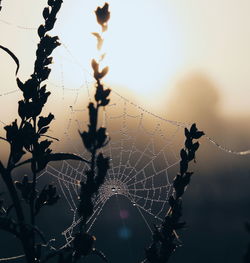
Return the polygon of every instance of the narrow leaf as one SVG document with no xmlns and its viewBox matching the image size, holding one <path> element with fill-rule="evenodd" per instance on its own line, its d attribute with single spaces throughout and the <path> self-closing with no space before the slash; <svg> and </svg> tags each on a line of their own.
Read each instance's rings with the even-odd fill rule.
<svg viewBox="0 0 250 263">
<path fill-rule="evenodd" d="M 76 160 L 85 162 L 89 163 L 90 162 L 85 159 L 77 155 L 69 153 L 53 153 L 55 154 L 50 154 L 46 157 L 48 161 L 53 161 L 70 160 Z"/>
<path fill-rule="evenodd" d="M 92 34 L 96 37 L 97 41 L 97 49 L 100 50 L 101 49 L 103 44 L 103 40 L 99 33 L 93 32 Z"/>
<path fill-rule="evenodd" d="M 17 75 L 19 68 L 20 65 L 19 62 L 18 58 L 15 56 L 13 52 L 12 52 L 7 48 L 1 45 L 0 44 L 0 48 L 4 50 L 4 51 L 10 55 L 15 62 L 17 66 L 16 72 L 15 75 Z"/>
<path fill-rule="evenodd" d="M 109 71 L 109 67 L 105 67 L 105 69 L 104 67 L 100 74 L 99 78 L 103 78 L 108 72 Z"/>
</svg>

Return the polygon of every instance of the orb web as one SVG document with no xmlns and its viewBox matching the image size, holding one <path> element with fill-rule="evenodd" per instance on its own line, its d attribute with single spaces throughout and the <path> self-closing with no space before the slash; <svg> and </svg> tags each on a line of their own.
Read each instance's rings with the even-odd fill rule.
<svg viewBox="0 0 250 263">
<path fill-rule="evenodd" d="M 105 156 L 110 156 L 110 167 L 104 183 L 97 194 L 93 199 L 94 207 L 94 212 L 87 222 L 89 232 L 100 215 L 107 201 L 118 195 L 124 196 L 138 211 L 149 230 L 152 231 L 150 220 L 162 220 L 167 210 L 167 201 L 171 188 L 169 180 L 169 170 L 178 164 L 179 158 L 176 154 L 176 150 L 173 146 L 175 138 L 185 125 L 177 122 L 166 120 L 153 114 L 127 99 L 112 89 L 111 102 L 101 114 L 100 123 L 107 128 L 111 139 L 108 145 L 101 150 Z M 47 82 L 48 87 L 61 94 L 60 100 L 64 103 L 65 116 L 68 120 L 65 126 L 64 139 L 68 140 L 72 150 L 85 158 L 89 155 L 79 143 L 80 139 L 71 138 L 74 131 L 85 129 L 88 121 L 88 114 L 86 110 L 88 102 L 92 100 L 94 93 L 92 74 L 82 67 L 77 58 L 63 42 L 61 47 L 54 57 L 61 65 L 56 69 L 52 69 L 52 75 Z M 64 161 L 58 166 L 51 164 L 39 175 L 38 179 L 45 176 L 50 176 L 56 179 L 59 190 L 68 208 L 72 213 L 72 221 L 62 234 L 65 238 L 64 246 L 68 246 L 73 239 L 73 235 L 81 221 L 77 214 L 78 198 L 80 187 L 80 182 L 86 179 L 85 174 L 88 164 Z M 84 71 L 84 77 L 83 84 L 73 88 L 67 88 L 67 68 L 66 63 L 70 63 Z M 36 31 L 33 27 L 16 25 L 17 29 Z M 15 89 L 0 95 L 6 96 L 19 91 Z M 1 19 L 1 22 L 9 26 L 16 26 Z M 71 101 L 66 99 L 70 92 Z"/>
<path fill-rule="evenodd" d="M 87 222 L 87 230 L 90 231 L 98 217 L 100 216 L 106 202 L 114 196 L 120 195 L 126 198 L 139 213 L 147 228 L 152 232 L 152 222 L 158 222 L 162 220 L 168 208 L 167 200 L 171 189 L 169 174 L 171 170 L 176 171 L 176 166 L 179 162 L 179 158 L 176 145 L 183 133 L 183 124 L 163 119 L 157 119 L 148 112 L 137 105 L 129 101 L 115 92 L 111 94 L 111 103 L 100 114 L 100 123 L 107 128 L 110 138 L 110 142 L 100 151 L 106 156 L 110 157 L 110 166 L 104 183 L 101 187 L 97 195 L 93 198 L 94 208 L 94 212 Z M 78 197 L 80 186 L 80 182 L 86 180 L 85 171 L 89 168 L 86 163 L 79 162 L 77 165 L 67 161 L 63 161 L 60 167 L 55 167 L 51 164 L 47 166 L 40 176 L 51 176 L 57 180 L 62 195 L 73 215 L 72 223 L 62 233 L 65 238 L 65 245 L 68 245 L 73 239 L 73 235 L 82 219 L 77 216 Z M 80 155 L 85 157 L 90 155 L 79 144 L 80 138 L 74 140 L 70 134 L 78 128 L 82 130 L 80 123 L 84 126 L 83 119 L 88 117 L 88 113 L 80 110 L 74 110 L 75 107 L 70 106 L 70 117 L 64 133 L 66 139 L 71 147 Z M 87 91 L 91 94 L 92 91 Z"/>
</svg>

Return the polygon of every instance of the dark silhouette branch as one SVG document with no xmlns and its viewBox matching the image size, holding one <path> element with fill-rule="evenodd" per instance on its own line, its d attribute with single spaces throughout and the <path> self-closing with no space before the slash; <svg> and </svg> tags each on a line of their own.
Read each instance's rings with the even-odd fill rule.
<svg viewBox="0 0 250 263">
<path fill-rule="evenodd" d="M 85 163 L 90 164 L 90 161 L 88 161 L 85 159 L 77 155 L 68 153 L 57 153 L 53 154 L 53 153 L 48 156 L 49 163 L 50 162 L 54 161 L 69 160 L 73 160 L 85 162 Z M 21 166 L 22 166 L 26 164 L 32 163 L 33 158 L 30 158 L 26 160 L 19 163 L 12 167 L 11 168 L 12 170 Z"/>
<path fill-rule="evenodd" d="M 1 45 L 0 44 L 0 49 L 4 50 L 7 54 L 11 56 L 11 57 L 14 61 L 16 64 L 17 68 L 15 74 L 16 76 L 18 72 L 20 66 L 18 58 L 17 58 L 13 52 L 12 52 L 7 48 Z"/>
<path fill-rule="evenodd" d="M 153 241 L 149 248 L 146 251 L 146 260 L 143 262 L 158 263 L 167 263 L 169 259 L 174 252 L 180 245 L 180 241 L 178 236 L 177 231 L 182 229 L 186 226 L 185 222 L 180 221 L 182 216 L 182 197 L 187 187 L 190 182 L 193 172 L 188 171 L 190 161 L 195 161 L 195 154 L 199 147 L 199 143 L 192 141 L 200 138 L 205 134 L 197 129 L 194 123 L 189 130 L 185 127 L 185 134 L 186 138 L 185 142 L 185 146 L 180 152 L 181 161 L 180 162 L 180 171 L 175 178 L 173 182 L 174 193 L 170 197 L 168 201 L 170 207 L 161 226 L 156 226 L 153 235 Z"/>
<path fill-rule="evenodd" d="M 34 71 L 28 80 L 23 83 L 18 77 L 16 80 L 17 84 L 23 95 L 23 99 L 19 101 L 18 114 L 20 118 L 20 125 L 17 119 L 10 124 L 4 127 L 6 131 L 6 138 L 0 137 L 0 139 L 8 142 L 10 146 L 10 151 L 6 169 L 0 161 L 0 172 L 10 195 L 16 215 L 17 220 L 17 231 L 11 227 L 16 226 L 12 221 L 5 220 L 5 215 L 1 218 L 3 223 L 9 224 L 6 226 L 3 225 L 6 231 L 16 235 L 20 240 L 28 263 L 42 262 L 48 261 L 51 256 L 44 256 L 41 252 L 41 247 L 46 246 L 46 241 L 41 232 L 36 225 L 36 217 L 42 208 L 48 205 L 53 205 L 58 201 L 59 197 L 56 192 L 56 188 L 52 184 L 46 185 L 40 192 L 37 188 L 37 174 L 46 168 L 47 164 L 52 161 L 71 160 L 81 161 L 90 165 L 90 170 L 86 171 L 87 178 L 87 182 L 81 182 L 80 202 L 78 211 L 83 220 L 83 226 L 79 234 L 76 235 L 71 246 L 68 248 L 56 250 L 52 255 L 59 255 L 62 263 L 64 259 L 68 262 L 76 262 L 83 256 L 91 254 L 95 254 L 106 261 L 104 254 L 94 248 L 94 244 L 95 238 L 86 232 L 85 224 L 93 212 L 93 198 L 104 181 L 109 165 L 109 159 L 97 152 L 110 142 L 106 134 L 106 129 L 102 127 L 98 128 L 98 112 L 99 108 L 108 105 L 110 90 L 103 87 L 101 80 L 108 72 L 108 66 L 99 71 L 99 64 L 93 60 L 92 65 L 96 82 L 95 104 L 89 103 L 89 130 L 85 132 L 80 133 L 84 144 L 91 155 L 90 161 L 71 153 L 52 153 L 50 146 L 52 142 L 49 139 L 59 140 L 48 135 L 49 126 L 54 117 L 51 113 L 46 117 L 40 115 L 50 95 L 43 83 L 49 76 L 51 71 L 49 66 L 52 62 L 51 54 L 56 47 L 60 45 L 57 37 L 52 37 L 48 35 L 48 31 L 52 30 L 56 21 L 56 16 L 62 4 L 62 0 L 48 0 L 48 7 L 44 8 L 43 12 L 44 24 L 39 26 L 38 33 L 40 40 L 37 46 L 36 55 L 36 59 L 34 65 Z M 11 171 L 29 163 L 32 173 L 32 179 L 25 175 L 21 181 L 13 182 Z M 102 27 L 103 31 L 107 29 L 107 25 L 110 15 L 107 4 L 102 8 L 97 8 L 96 13 L 98 22 Z M 5 47 L 0 46 L 13 59 L 17 66 L 16 75 L 19 68 L 19 61 L 15 54 Z M 28 205 L 30 213 L 29 220 L 25 217 L 22 204 Z M 31 155 L 31 158 L 21 161 L 25 154 Z M 42 244 L 37 243 L 36 237 L 41 238 Z M 21 205 L 21 200 L 24 201 Z"/>
</svg>

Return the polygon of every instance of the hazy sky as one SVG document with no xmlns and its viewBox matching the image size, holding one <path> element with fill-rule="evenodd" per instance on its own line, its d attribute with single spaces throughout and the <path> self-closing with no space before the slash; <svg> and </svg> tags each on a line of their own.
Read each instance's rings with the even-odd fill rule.
<svg viewBox="0 0 250 263">
<path fill-rule="evenodd" d="M 110 66 L 110 72 L 106 80 L 109 84 L 124 87 L 121 93 L 132 92 L 141 97 L 141 104 L 148 105 L 153 110 L 163 109 L 169 95 L 173 92 L 177 81 L 183 77 L 193 72 L 205 73 L 216 85 L 222 98 L 222 107 L 227 114 L 241 114 L 250 110 L 249 102 L 250 92 L 250 26 L 250 0 L 188 0 L 129 0 L 123 1 L 109 0 L 112 14 L 108 33 L 104 36 L 106 40 L 104 50 L 108 52 L 104 63 Z M 51 81 L 60 85 L 63 79 L 65 86 L 69 88 L 78 88 L 89 76 L 91 58 L 96 55 L 94 37 L 89 33 L 99 30 L 95 20 L 93 9 L 105 2 L 94 0 L 89 1 L 71 0 L 65 0 L 59 15 L 55 32 L 73 55 L 75 60 L 64 47 L 60 47 L 55 53 L 55 61 Z M 2 22 L 0 24 L 0 44 L 7 46 L 19 57 L 21 64 L 19 77 L 27 77 L 32 71 L 36 44 L 38 40 L 35 30 L 21 29 L 15 26 L 37 28 L 42 21 L 41 12 L 47 1 L 40 1 L 27 0 L 23 1 L 13 0 L 2 0 L 3 9 L 0 15 L 0 19 L 14 25 L 8 25 Z M 1 85 L 0 92 L 4 93 L 14 89 L 14 64 L 8 56 L 0 52 L 1 61 L 0 70 Z M 76 59 L 86 72 L 76 65 Z"/>
<path fill-rule="evenodd" d="M 250 102 L 250 17 L 250 0 L 110 0 L 111 18 L 108 32 L 104 36 L 105 40 L 104 51 L 108 52 L 103 64 L 110 66 L 110 71 L 105 81 L 123 94 L 139 102 L 145 108 L 165 116 L 167 111 L 175 118 L 185 121 L 197 121 L 202 124 L 201 128 L 222 144 L 237 150 L 249 149 L 249 123 Z M 226 154 L 204 140 L 199 153 L 196 176 L 192 182 L 192 190 L 186 195 L 190 199 L 185 199 L 185 218 L 196 237 L 192 239 L 187 231 L 183 259 L 194 247 L 198 251 L 189 255 L 192 262 L 235 262 L 240 259 L 247 242 L 244 236 L 243 223 L 245 218 L 249 218 L 249 168 L 249 155 L 241 158 Z M 90 62 L 93 57 L 97 56 L 95 39 L 90 33 L 99 30 L 93 11 L 105 2 L 94 0 L 64 0 L 53 35 L 58 34 L 62 44 L 54 53 L 54 62 L 48 88 L 53 92 L 45 111 L 53 109 L 58 127 L 72 116 L 68 105 L 79 106 L 86 93 L 78 98 L 75 90 L 92 80 Z M 0 14 L 0 45 L 6 46 L 16 54 L 20 61 L 21 67 L 18 75 L 23 81 L 32 73 L 38 39 L 36 29 L 43 21 L 41 14 L 47 0 L 2 0 L 2 10 Z M 9 123 L 16 116 L 17 102 L 21 95 L 19 91 L 4 95 L 17 89 L 15 82 L 15 64 L 7 54 L 0 50 L 0 101 L 1 107 L 0 120 Z M 229 116 L 243 117 L 243 121 L 232 118 L 225 120 L 219 114 L 220 109 Z M 133 242 L 141 241 L 142 230 Z M 207 253 L 207 248 L 203 245 L 208 243 L 211 253 Z M 58 213 L 58 221 L 64 218 Z M 108 246 L 105 232 L 104 243 Z M 55 227 L 49 220 L 48 225 Z M 58 132 L 65 132 L 65 127 Z"/>
</svg>

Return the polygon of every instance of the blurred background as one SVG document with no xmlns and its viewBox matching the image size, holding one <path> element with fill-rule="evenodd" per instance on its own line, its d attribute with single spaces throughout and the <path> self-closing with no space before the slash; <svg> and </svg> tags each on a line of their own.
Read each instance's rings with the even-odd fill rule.
<svg viewBox="0 0 250 263">
<path fill-rule="evenodd" d="M 240 151 L 250 149 L 250 51 L 250 32 L 249 1 L 223 0 L 190 0 L 184 2 L 180 0 L 136 0 L 117 1 L 109 0 L 111 15 L 108 32 L 103 34 L 105 57 L 102 63 L 110 67 L 110 71 L 105 79 L 106 85 L 121 95 L 150 112 L 165 118 L 186 123 L 196 122 L 198 127 L 214 140 L 229 149 Z M 170 262 L 183 262 L 184 259 L 191 262 L 240 262 L 249 239 L 244 229 L 244 222 L 250 219 L 250 181 L 249 156 L 233 155 L 221 150 L 204 138 L 197 156 L 197 163 L 192 168 L 195 172 L 191 185 L 184 196 L 184 218 L 189 227 L 180 235 L 184 245 L 176 252 Z M 59 14 L 55 28 L 51 34 L 58 35 L 62 44 L 54 53 L 54 62 L 51 75 L 47 84 L 52 93 L 44 114 L 51 112 L 57 117 L 51 129 L 51 134 L 61 139 L 61 143 L 55 143 L 55 149 L 74 151 L 71 144 L 65 142 L 65 132 L 74 118 L 81 122 L 80 127 L 84 127 L 88 115 L 83 110 L 89 99 L 88 91 L 93 85 L 90 64 L 91 59 L 100 55 L 96 50 L 96 40 L 91 33 L 101 31 L 95 20 L 94 9 L 105 2 L 95 0 L 87 1 L 76 0 L 70 1 L 65 0 Z M 97 236 L 97 244 L 108 256 L 112 262 L 138 262 L 143 258 L 144 248 L 150 243 L 150 235 L 139 215 L 125 199 L 118 197 L 119 201 L 109 200 L 92 231 Z M 31 1 L 3 0 L 0 15 L 0 44 L 9 48 L 20 60 L 19 78 L 24 81 L 32 73 L 37 40 L 36 28 L 43 22 L 41 13 L 47 1 Z M 1 107 L 0 118 L 2 125 L 0 135 L 4 136 L 3 126 L 17 118 L 17 103 L 21 96 L 15 82 L 15 65 L 10 57 L 0 50 L 0 99 Z M 64 210 L 63 198 L 56 208 L 49 208 L 42 217 L 41 224 L 48 235 L 58 227 L 57 233 L 71 218 L 71 214 Z M 0 256 L 10 256 L 14 253 L 8 244 L 13 244 L 15 239 L 7 237 L 0 240 Z M 77 136 L 77 125 L 69 131 L 71 138 L 76 144 L 80 142 Z M 8 149 L 3 141 L 0 155 L 2 160 L 6 160 Z M 153 127 L 158 119 L 151 118 Z M 179 148 L 177 143 L 175 150 L 178 155 Z M 15 253 L 20 251 L 18 242 Z M 174 170 L 170 175 L 171 180 L 175 174 Z"/>
</svg>

